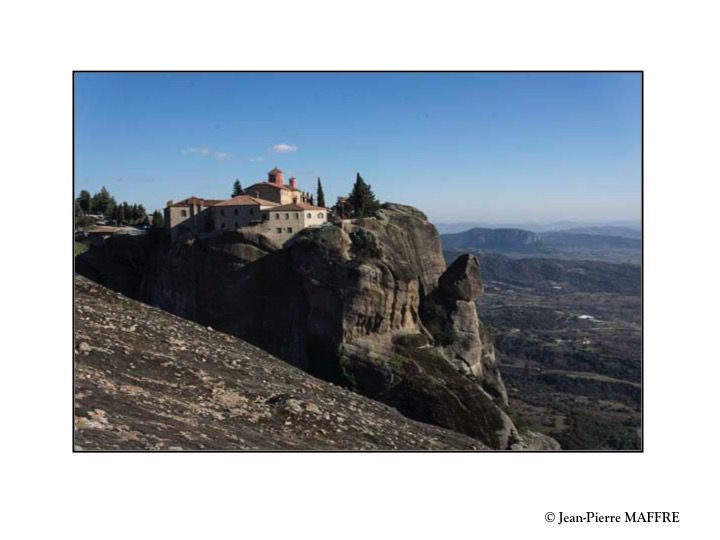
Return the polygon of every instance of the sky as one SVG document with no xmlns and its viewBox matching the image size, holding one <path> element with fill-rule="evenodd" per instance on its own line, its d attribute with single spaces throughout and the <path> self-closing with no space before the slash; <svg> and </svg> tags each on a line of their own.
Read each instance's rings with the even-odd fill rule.
<svg viewBox="0 0 720 540">
<path fill-rule="evenodd" d="M 267 171 L 276 166 L 297 178 L 300 189 L 313 192 L 320 176 L 328 203 L 349 192 L 358 171 L 381 200 L 412 205 L 424 211 L 433 221 L 498 223 L 572 221 L 587 222 L 640 221 L 641 200 L 641 76 L 634 73 L 76 73 L 74 89 L 75 191 L 95 192 L 105 185 L 117 200 L 143 204 L 150 211 L 186 197 L 228 198 L 236 178 L 245 186 L 267 178 Z"/>
</svg>

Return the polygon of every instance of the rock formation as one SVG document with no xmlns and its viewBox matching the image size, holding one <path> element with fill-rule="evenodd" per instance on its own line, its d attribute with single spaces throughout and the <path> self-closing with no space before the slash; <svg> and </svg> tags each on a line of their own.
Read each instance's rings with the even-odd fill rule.
<svg viewBox="0 0 720 540">
<path fill-rule="evenodd" d="M 409 420 L 390 407 L 312 377 L 246 342 L 129 299 L 80 277 L 75 278 L 75 450 L 86 450 L 480 450 L 488 448 L 478 440 L 447 430 Z"/>
<path fill-rule="evenodd" d="M 331 225 L 301 231 L 281 248 L 243 231 L 207 238 L 192 238 L 172 246 L 139 246 L 152 240 L 116 238 L 80 257 L 77 266 L 80 272 L 133 297 L 239 337 L 308 372 L 395 407 L 406 417 L 465 433 L 496 449 L 528 446 L 502 408 L 508 400 L 495 359 L 491 338 L 478 320 L 474 301 L 483 290 L 476 258 L 463 255 L 446 270 L 437 230 L 418 209 L 386 203 L 375 217 L 344 222 L 341 227 Z"/>
<path fill-rule="evenodd" d="M 470 374 L 480 381 L 484 389 L 507 405 L 507 393 L 496 362 L 491 337 L 477 317 L 475 302 L 483 291 L 479 263 L 475 256 L 466 254 L 457 258 L 440 277 L 438 287 L 430 297 L 429 302 L 442 306 L 440 320 L 442 324 L 444 315 L 445 334 L 449 334 L 449 339 L 441 340 L 445 345 L 444 350 L 446 355 L 461 372 Z"/>
</svg>

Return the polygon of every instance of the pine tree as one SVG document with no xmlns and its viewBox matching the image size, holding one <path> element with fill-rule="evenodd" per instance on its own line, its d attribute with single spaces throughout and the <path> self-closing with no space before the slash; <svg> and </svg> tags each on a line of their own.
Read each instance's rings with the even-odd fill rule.
<svg viewBox="0 0 720 540">
<path fill-rule="evenodd" d="M 365 182 L 358 172 L 356 180 L 351 193 L 348 198 L 348 204 L 352 212 L 353 218 L 373 216 L 380 207 L 380 203 L 376 198 L 372 190 L 370 185 Z"/>
<path fill-rule="evenodd" d="M 240 179 L 236 179 L 233 185 L 233 188 L 231 197 L 239 196 L 244 194 L 241 184 L 239 180 Z"/>
<path fill-rule="evenodd" d="M 91 213 L 91 194 L 85 190 L 81 190 L 79 196 L 77 200 L 81 210 L 85 214 Z"/>
<path fill-rule="evenodd" d="M 113 208 L 116 204 L 114 198 L 110 194 L 108 190 L 103 186 L 100 191 L 93 196 L 91 202 L 92 212 L 103 214 L 111 217 Z"/>
<path fill-rule="evenodd" d="M 320 177 L 318 177 L 317 182 L 317 206 L 321 207 L 325 207 L 325 203 L 324 192 L 322 186 Z"/>
</svg>

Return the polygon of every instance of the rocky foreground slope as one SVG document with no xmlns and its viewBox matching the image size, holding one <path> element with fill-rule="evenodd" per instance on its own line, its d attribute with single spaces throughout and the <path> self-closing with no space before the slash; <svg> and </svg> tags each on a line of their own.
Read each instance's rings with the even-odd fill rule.
<svg viewBox="0 0 720 540">
<path fill-rule="evenodd" d="M 474 450 L 487 449 L 478 440 L 450 431 L 409 420 L 392 408 L 313 377 L 241 340 L 134 301 L 80 277 L 75 278 L 75 447 L 79 450 L 234 450 L 242 449 L 291 450 L 385 450 L 393 449 L 430 450 Z"/>
<path fill-rule="evenodd" d="M 478 319 L 474 302 L 483 291 L 476 257 L 462 255 L 446 269 L 437 231 L 422 212 L 407 206 L 386 203 L 376 216 L 302 231 L 281 248 L 249 229 L 197 238 L 190 236 L 171 246 L 145 238 L 116 238 L 78 257 L 77 271 L 124 294 L 246 340 L 304 371 L 396 408 L 406 417 L 468 435 L 495 449 L 536 447 L 556 448 L 555 442 L 531 434 L 521 435 L 504 410 L 508 398 L 495 358 L 492 340 Z"/>
</svg>

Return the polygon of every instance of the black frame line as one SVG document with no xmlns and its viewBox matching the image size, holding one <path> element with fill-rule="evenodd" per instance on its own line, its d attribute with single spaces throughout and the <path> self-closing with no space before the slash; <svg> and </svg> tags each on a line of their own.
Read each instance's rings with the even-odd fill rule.
<svg viewBox="0 0 720 540">
<path fill-rule="evenodd" d="M 629 73 L 640 74 L 640 120 L 641 158 L 640 162 L 641 202 L 641 356 L 641 387 L 640 391 L 641 433 L 639 450 L 541 450 L 512 451 L 508 450 L 433 450 L 411 449 L 387 450 L 306 450 L 222 449 L 194 450 L 129 450 L 75 450 L 74 412 L 75 376 L 74 350 L 75 344 L 75 262 L 73 253 L 72 292 L 73 304 L 72 325 L 73 341 L 71 353 L 72 357 L 72 391 L 71 395 L 72 415 L 71 419 L 72 433 L 72 453 L 85 454 L 102 453 L 141 453 L 148 454 L 193 453 L 211 454 L 218 453 L 348 453 L 352 454 L 399 453 L 421 453 L 438 454 L 461 453 L 476 453 L 480 455 L 488 453 L 517 455 L 528 454 L 556 454 L 560 455 L 574 453 L 597 454 L 641 454 L 645 453 L 644 392 L 644 253 L 644 97 L 644 70 L 454 70 L 257 70 L 89 70 L 72 70 L 72 195 L 74 204 L 75 194 L 75 75 L 89 73 L 122 73 L 135 74 L 156 73 L 160 74 L 193 73 L 215 74 L 226 73 L 276 73 L 280 74 L 293 73 L 332 73 L 341 74 L 364 73 L 391 74 L 420 73 L 490 73 L 525 74 L 548 73 L 552 74 L 571 73 L 585 74 L 590 73 Z M 73 217 L 73 247 L 75 221 Z"/>
</svg>

